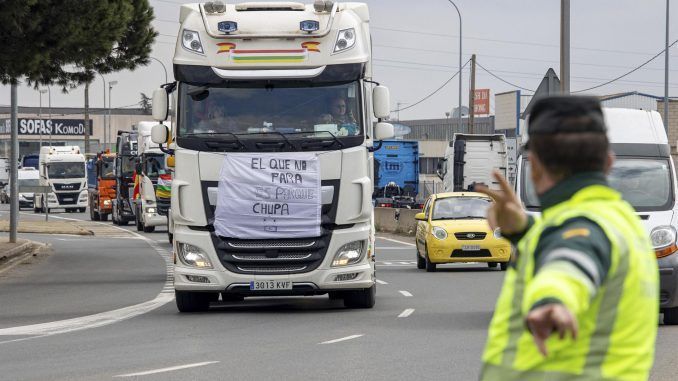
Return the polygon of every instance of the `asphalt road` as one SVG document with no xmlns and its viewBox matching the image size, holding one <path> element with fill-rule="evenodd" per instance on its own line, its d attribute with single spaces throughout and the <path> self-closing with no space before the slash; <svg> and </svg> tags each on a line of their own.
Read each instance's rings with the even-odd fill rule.
<svg viewBox="0 0 678 381">
<path fill-rule="evenodd" d="M 477 378 L 487 328 L 504 273 L 481 265 L 439 266 L 439 272 L 429 273 L 416 269 L 414 248 L 407 240 L 403 243 L 380 237 L 377 242 L 377 277 L 379 281 L 376 307 L 369 310 L 348 310 L 338 301 L 331 301 L 326 297 L 252 298 L 244 302 L 219 304 L 205 314 L 179 314 L 175 307 L 166 271 L 170 248 L 164 231 L 140 235 L 130 226 L 125 230 L 105 229 L 97 236 L 24 235 L 28 238 L 51 243 L 55 253 L 17 268 L 0 278 L 0 380 L 105 380 L 110 379 L 155 380 L 286 380 L 297 379 L 320 380 L 472 380 Z M 652 380 L 673 380 L 678 369 L 678 327 L 660 326 Z M 87 214 L 55 214 L 54 218 L 89 219 Z M 8 218 L 4 204 L 0 210 L 0 218 Z M 21 218 L 36 219 L 29 210 Z"/>
</svg>

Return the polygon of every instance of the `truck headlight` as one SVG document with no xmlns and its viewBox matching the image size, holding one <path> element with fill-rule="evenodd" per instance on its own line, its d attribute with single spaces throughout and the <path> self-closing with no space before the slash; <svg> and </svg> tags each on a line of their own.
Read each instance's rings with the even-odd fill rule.
<svg viewBox="0 0 678 381">
<path fill-rule="evenodd" d="M 182 43 L 183 47 L 191 51 L 199 53 L 204 54 L 203 48 L 201 42 L 198 32 L 190 30 L 184 29 L 182 35 Z"/>
<path fill-rule="evenodd" d="M 433 227 L 431 233 L 436 239 L 443 240 L 447 239 L 448 235 L 446 230 L 444 228 L 438 227 Z"/>
<path fill-rule="evenodd" d="M 152 207 L 148 207 L 147 209 L 146 207 L 146 213 L 151 214 L 155 214 L 156 212 L 156 208 Z"/>
<path fill-rule="evenodd" d="M 111 200 L 104 200 L 103 203 L 104 206 L 110 206 L 111 204 Z"/>
<path fill-rule="evenodd" d="M 338 53 L 347 50 L 351 48 L 355 45 L 356 39 L 356 35 L 354 27 L 349 29 L 345 29 L 338 32 L 337 38 L 334 49 L 334 53 Z"/>
<path fill-rule="evenodd" d="M 50 193 L 48 196 L 48 201 L 57 201 L 57 198 L 55 194 L 54 193 Z"/>
<path fill-rule="evenodd" d="M 357 241 L 351 242 L 342 246 L 336 253 L 332 263 L 332 267 L 337 267 L 346 266 L 350 265 L 355 264 L 361 261 L 365 252 L 365 241 Z"/>
<path fill-rule="evenodd" d="M 676 244 L 676 240 L 678 236 L 674 227 L 666 225 L 664 226 L 659 226 L 653 229 L 650 235 L 650 238 L 657 258 L 665 257 L 672 254 L 678 250 L 678 246 Z"/>
<path fill-rule="evenodd" d="M 213 268 L 210 260 L 205 252 L 195 246 L 188 244 L 177 242 L 177 253 L 180 260 L 184 265 L 191 267 L 205 269 L 209 269 Z"/>
</svg>

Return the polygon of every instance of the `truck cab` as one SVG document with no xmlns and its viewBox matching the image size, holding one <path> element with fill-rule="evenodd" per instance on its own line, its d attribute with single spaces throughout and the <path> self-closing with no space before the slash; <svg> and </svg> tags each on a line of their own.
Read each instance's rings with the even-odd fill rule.
<svg viewBox="0 0 678 381">
<path fill-rule="evenodd" d="M 112 204 L 116 194 L 116 188 L 115 165 L 116 155 L 109 152 L 98 153 L 97 158 L 92 160 L 92 169 L 93 173 L 92 184 L 88 187 L 89 197 L 90 219 L 93 221 L 106 221 L 112 210 Z"/>
<path fill-rule="evenodd" d="M 613 108 L 603 109 L 612 150 L 616 157 L 608 179 L 610 185 L 621 193 L 623 198 L 633 206 L 651 238 L 658 260 L 660 275 L 660 307 L 664 315 L 664 324 L 678 324 L 678 252 L 676 227 L 678 227 L 678 201 L 676 197 L 678 186 L 674 164 L 670 154 L 670 147 L 661 117 L 656 111 L 649 111 Z M 529 214 L 538 214 L 540 210 L 539 200 L 532 184 L 528 156 L 523 152 L 518 159 L 518 181 L 516 181 L 516 192 Z"/>
<path fill-rule="evenodd" d="M 373 142 L 393 137 L 393 126 L 379 121 L 390 113 L 388 89 L 376 85 L 372 73 L 368 6 L 361 3 L 338 3 L 317 0 L 313 5 L 285 2 L 226 4 L 215 2 L 182 5 L 180 12 L 180 29 L 174 55 L 175 82 L 155 91 L 153 102 L 154 120 L 167 120 L 170 92 L 172 96 L 175 128 L 171 132 L 175 161 L 171 206 L 176 261 L 174 285 L 178 310 L 183 312 L 204 310 L 221 295 L 222 300 L 239 300 L 251 296 L 324 295 L 343 300 L 346 307 L 371 308 L 376 302 L 373 201 Z M 171 139 L 168 127 L 158 124 L 152 131 L 153 141 L 165 145 Z"/>
<path fill-rule="evenodd" d="M 36 186 L 40 185 L 40 175 L 38 170 L 29 166 L 28 168 L 20 168 L 18 171 L 17 177 L 19 189 L 23 186 Z M 19 208 L 23 207 L 28 208 L 34 207 L 34 193 L 19 192 L 18 198 L 19 200 Z M 7 196 L 8 200 L 11 197 L 10 190 L 11 187 L 7 186 Z"/>
<path fill-rule="evenodd" d="M 473 184 L 483 184 L 493 189 L 499 189 L 498 183 L 492 177 L 493 171 L 497 170 L 506 177 L 508 166 L 508 160 L 506 138 L 501 134 L 469 134 L 455 133 L 452 140 L 446 150 L 444 158 L 438 164 L 437 174 L 443 182 L 444 192 L 472 191 Z"/>
<path fill-rule="evenodd" d="M 137 139 L 137 135 L 136 131 L 119 131 L 116 141 L 115 177 L 116 185 L 115 197 L 112 201 L 112 207 L 111 218 L 113 223 L 117 225 L 127 225 L 130 221 L 134 221 L 135 217 L 133 199 L 138 189 L 136 183 L 135 168 L 138 154 Z"/>
<path fill-rule="evenodd" d="M 43 194 L 35 194 L 35 208 L 44 211 L 48 209 L 63 209 L 67 212 L 85 212 L 88 204 L 87 178 L 85 157 L 78 146 L 63 146 L 61 147 L 42 147 L 40 152 L 39 161 L 40 185 L 52 187 L 52 192 L 48 193 L 46 201 Z"/>
</svg>

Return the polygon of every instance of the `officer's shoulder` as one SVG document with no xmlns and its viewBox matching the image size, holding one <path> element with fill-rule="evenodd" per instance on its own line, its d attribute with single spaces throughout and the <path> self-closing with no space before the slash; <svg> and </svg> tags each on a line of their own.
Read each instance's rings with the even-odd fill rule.
<svg viewBox="0 0 678 381">
<path fill-rule="evenodd" d="M 575 217 L 565 221 L 561 224 L 545 229 L 541 236 L 541 240 L 552 242 L 580 241 L 597 242 L 604 241 L 609 244 L 609 241 L 604 231 L 600 225 L 591 219 L 584 217 Z"/>
</svg>

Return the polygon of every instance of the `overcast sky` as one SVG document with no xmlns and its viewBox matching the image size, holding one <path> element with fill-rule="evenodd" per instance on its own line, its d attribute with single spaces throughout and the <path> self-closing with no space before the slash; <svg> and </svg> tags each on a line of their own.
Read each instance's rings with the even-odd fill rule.
<svg viewBox="0 0 678 381">
<path fill-rule="evenodd" d="M 447 0 L 365 0 L 370 6 L 376 80 L 390 87 L 393 107 L 400 101 L 404 107 L 421 99 L 447 81 L 458 69 L 459 21 L 455 10 Z M 560 0 L 455 0 L 463 17 L 463 62 L 467 61 L 472 53 L 477 54 L 478 63 L 505 80 L 528 89 L 535 89 L 548 68 L 552 67 L 559 73 L 559 45 Z M 616 77 L 641 64 L 662 50 L 665 42 L 665 0 L 571 0 L 571 43 L 571 89 L 575 91 L 591 87 Z M 142 92 L 150 96 L 154 88 L 164 81 L 164 73 L 159 63 L 152 61 L 149 65 L 132 72 L 123 72 L 105 76 L 107 81 L 118 80 L 112 93 L 113 108 L 131 106 L 139 101 Z M 164 63 L 172 77 L 171 59 L 178 29 L 179 0 L 149 0 L 155 11 L 156 19 L 153 24 L 159 33 L 152 55 Z M 619 81 L 593 91 L 596 95 L 638 90 L 663 97 L 664 61 L 663 55 L 644 68 Z M 456 78 L 441 91 L 422 104 L 401 112 L 400 119 L 439 118 L 458 104 L 458 83 Z M 54 107 L 82 107 L 84 103 L 84 87 L 78 88 L 65 95 L 56 87 L 51 87 L 51 102 Z M 479 68 L 476 88 L 491 88 L 492 94 L 517 89 L 492 77 Z M 671 49 L 670 77 L 670 96 L 678 96 L 678 44 Z M 39 92 L 23 85 L 19 90 L 20 106 L 39 106 Z M 90 106 L 103 107 L 103 81 L 98 76 L 90 89 Z M 678 40 L 678 2 L 673 1 L 671 13 L 673 28 L 670 32 L 670 41 Z M 10 91 L 8 86 L 0 86 L 0 105 L 10 105 Z M 463 79 L 463 103 L 468 104 L 469 71 L 465 68 Z M 46 93 L 41 100 L 46 114 L 48 98 Z"/>
</svg>

